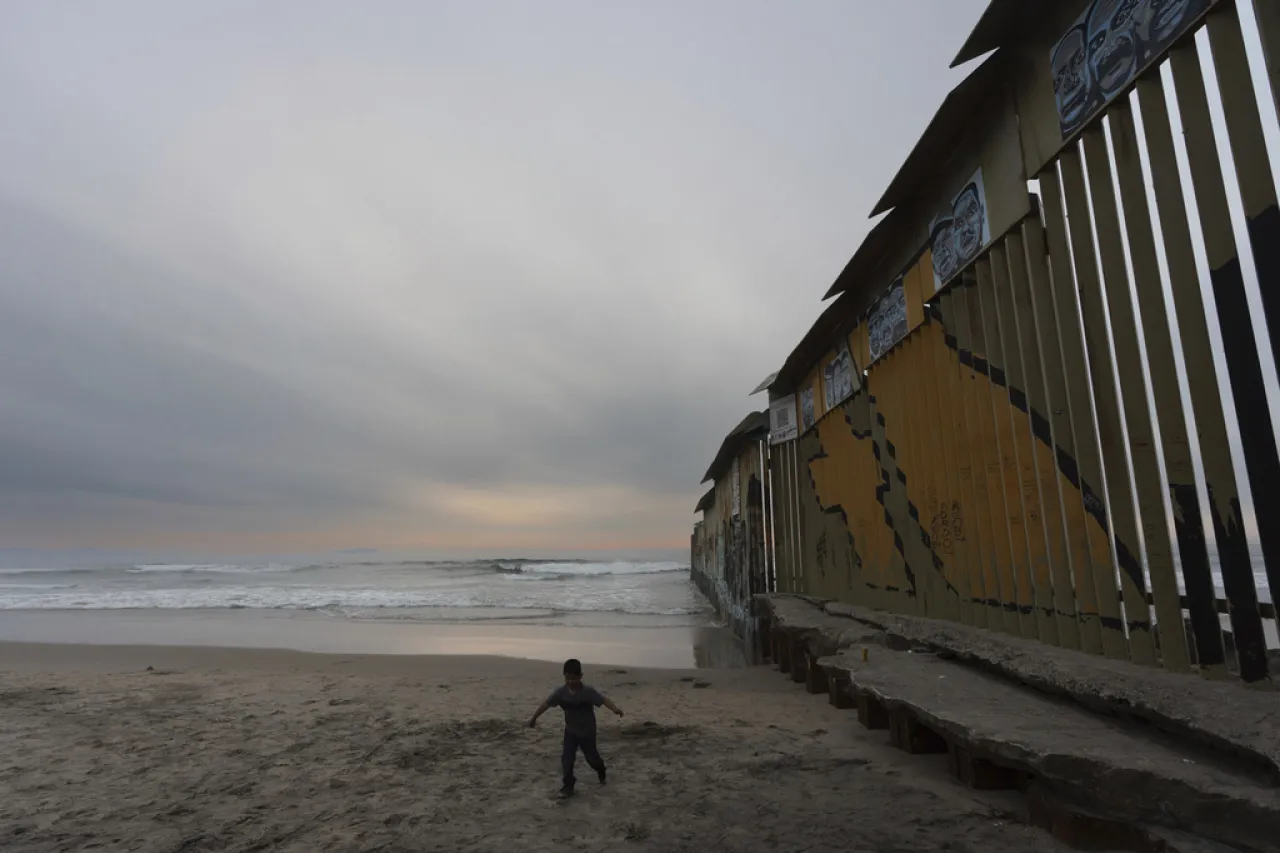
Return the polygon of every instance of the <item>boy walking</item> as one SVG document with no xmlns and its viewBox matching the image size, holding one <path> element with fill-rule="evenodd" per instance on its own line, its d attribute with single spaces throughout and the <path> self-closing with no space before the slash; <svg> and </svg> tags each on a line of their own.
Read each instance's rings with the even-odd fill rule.
<svg viewBox="0 0 1280 853">
<path fill-rule="evenodd" d="M 601 784 L 606 784 L 606 767 L 597 750 L 595 708 L 602 705 L 621 717 L 624 713 L 612 701 L 592 687 L 583 684 L 581 662 L 575 658 L 565 661 L 563 669 L 565 684 L 554 691 L 537 709 L 528 723 L 530 728 L 535 727 L 539 717 L 552 707 L 560 707 L 564 710 L 565 724 L 562 758 L 563 786 L 559 793 L 563 799 L 573 795 L 576 781 L 574 770 L 577 752 L 580 748 L 589 766 L 596 771 Z"/>
</svg>

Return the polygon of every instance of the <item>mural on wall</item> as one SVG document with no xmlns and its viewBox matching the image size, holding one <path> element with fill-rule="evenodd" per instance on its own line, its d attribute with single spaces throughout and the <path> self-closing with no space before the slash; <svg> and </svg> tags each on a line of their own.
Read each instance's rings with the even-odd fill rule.
<svg viewBox="0 0 1280 853">
<path fill-rule="evenodd" d="M 1112 100 L 1151 62 L 1159 57 L 1206 12 L 1215 0 L 1093 0 L 1073 25 L 1050 51 L 1050 63 L 1061 131 L 1064 139 L 1080 128 L 1102 107 Z"/>
<path fill-rule="evenodd" d="M 811 386 L 802 390 L 800 394 L 801 424 L 802 431 L 807 431 L 814 425 L 816 418 L 813 389 Z"/>
<path fill-rule="evenodd" d="M 938 290 L 951 278 L 971 262 L 991 240 L 983 175 L 980 167 L 952 200 L 948 210 L 935 217 L 930 227 L 930 245 L 934 275 L 934 290 Z"/>
<path fill-rule="evenodd" d="M 736 458 L 732 461 L 730 484 L 731 492 L 731 516 L 736 519 L 741 513 L 741 478 L 739 462 Z"/>
<path fill-rule="evenodd" d="M 769 437 L 770 443 L 775 445 L 796 439 L 798 435 L 798 430 L 795 415 L 795 395 L 789 395 L 770 403 L 770 430 Z"/>
<path fill-rule="evenodd" d="M 824 367 L 824 390 L 827 410 L 833 408 L 852 396 L 856 389 L 853 362 L 847 343 L 842 343 L 834 359 Z"/>
<path fill-rule="evenodd" d="M 868 313 L 867 328 L 871 361 L 875 361 L 908 333 L 908 320 L 903 280 L 900 276 L 890 287 L 887 293 L 874 304 Z"/>
</svg>

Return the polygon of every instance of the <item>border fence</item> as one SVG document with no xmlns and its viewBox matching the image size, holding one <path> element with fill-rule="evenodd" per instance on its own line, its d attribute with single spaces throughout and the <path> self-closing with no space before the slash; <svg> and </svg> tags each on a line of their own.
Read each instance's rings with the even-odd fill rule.
<svg viewBox="0 0 1280 853">
<path fill-rule="evenodd" d="M 1277 641 L 1274 591 L 1280 588 L 1280 457 L 1268 394 L 1280 394 L 1280 209 L 1262 110 L 1280 98 L 1280 0 L 1045 0 L 1035 3 L 993 0 L 953 64 L 984 58 L 948 96 L 873 211 L 880 219 L 826 294 L 833 300 L 767 385 L 771 407 L 755 452 L 764 472 L 760 521 L 735 527 L 728 468 L 714 466 L 692 543 L 694 572 L 721 613 L 741 614 L 755 591 L 796 592 L 993 629 L 1063 647 L 1212 678 L 1267 682 Z"/>
</svg>

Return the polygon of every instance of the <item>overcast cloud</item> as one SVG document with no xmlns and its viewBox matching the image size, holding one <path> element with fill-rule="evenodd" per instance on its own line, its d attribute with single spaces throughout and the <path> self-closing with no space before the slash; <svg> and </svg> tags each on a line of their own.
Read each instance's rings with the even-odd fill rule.
<svg viewBox="0 0 1280 853">
<path fill-rule="evenodd" d="M 722 436 L 756 403 L 745 394 L 779 363 L 820 311 L 819 298 L 867 231 L 866 215 L 958 74 L 945 68 L 986 0 L 603 2 L 151 2 L 68 4 L 31 0 L 0 8 L 0 546 L 188 547 L 254 551 L 349 547 L 584 547 L 677 545 L 686 539 L 700 477 Z"/>
</svg>

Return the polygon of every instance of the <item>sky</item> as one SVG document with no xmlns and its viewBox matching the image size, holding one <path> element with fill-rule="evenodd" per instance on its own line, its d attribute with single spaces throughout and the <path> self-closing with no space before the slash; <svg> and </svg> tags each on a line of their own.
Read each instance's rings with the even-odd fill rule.
<svg viewBox="0 0 1280 853">
<path fill-rule="evenodd" d="M 258 553 L 336 548 L 670 548 L 686 542 L 701 478 L 722 437 L 755 404 L 747 393 L 783 359 L 821 310 L 820 298 L 870 227 L 867 215 L 945 94 L 967 71 L 946 68 L 986 1 L 744 0 L 396 2 L 309 0 L 74 4 L 8 0 L 0 15 L 0 394 L 0 547 L 172 549 Z"/>
</svg>

